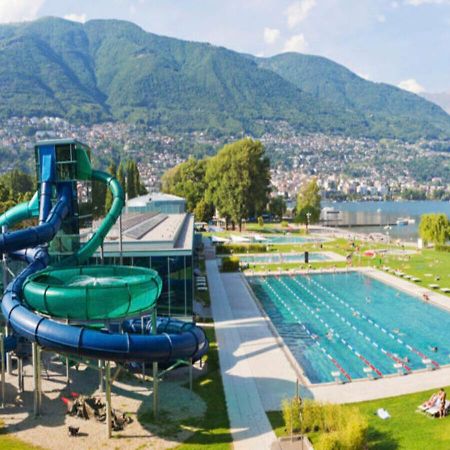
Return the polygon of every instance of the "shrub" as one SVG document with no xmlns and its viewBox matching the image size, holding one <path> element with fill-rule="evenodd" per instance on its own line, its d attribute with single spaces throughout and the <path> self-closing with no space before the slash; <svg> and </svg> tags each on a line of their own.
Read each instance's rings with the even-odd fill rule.
<svg viewBox="0 0 450 450">
<path fill-rule="evenodd" d="M 282 411 L 286 429 L 288 433 L 293 433 L 300 432 L 302 428 L 302 421 L 301 406 L 302 408 L 301 400 L 297 397 L 290 399 L 284 399 L 282 402 Z"/>
<path fill-rule="evenodd" d="M 435 250 L 445 252 L 450 252 L 450 245 L 440 244 L 436 245 L 435 246 Z"/>
<path fill-rule="evenodd" d="M 258 226 L 262 228 L 264 225 L 264 220 L 262 216 L 260 216 L 257 218 Z"/>
<path fill-rule="evenodd" d="M 235 272 L 239 271 L 239 259 L 235 257 L 225 257 L 227 258 L 222 258 L 222 266 L 221 268 L 222 272 Z"/>
<path fill-rule="evenodd" d="M 320 432 L 320 435 L 315 445 L 316 450 L 355 450 L 364 449 L 367 441 L 368 427 L 368 422 L 357 407 L 348 407 L 336 404 L 324 404 L 310 400 L 306 400 L 301 403 L 298 399 L 284 400 L 282 406 L 285 425 L 289 433 L 292 425 L 294 431 L 300 430 L 302 432 Z"/>
<path fill-rule="evenodd" d="M 288 228 L 289 225 L 287 221 L 286 222 L 285 220 L 281 222 L 281 227 L 284 228 Z"/>
<path fill-rule="evenodd" d="M 317 442 L 313 447 L 317 450 L 343 450 L 340 441 L 340 432 L 333 432 L 331 433 L 325 433 L 320 436 Z M 352 450 L 357 450 L 356 448 Z"/>
<path fill-rule="evenodd" d="M 216 246 L 216 253 L 219 254 L 247 253 L 263 253 L 267 252 L 267 246 L 264 244 L 233 244 L 223 245 L 221 244 Z"/>
</svg>

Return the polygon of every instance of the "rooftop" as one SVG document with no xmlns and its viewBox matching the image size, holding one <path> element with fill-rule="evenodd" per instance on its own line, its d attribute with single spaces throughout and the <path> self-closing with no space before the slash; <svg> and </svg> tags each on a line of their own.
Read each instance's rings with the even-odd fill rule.
<svg viewBox="0 0 450 450">
<path fill-rule="evenodd" d="M 185 200 L 184 198 L 169 194 L 158 192 L 147 194 L 140 196 L 134 198 L 127 201 L 127 207 L 142 207 L 146 206 L 150 202 L 184 202 Z"/>
<path fill-rule="evenodd" d="M 149 252 L 170 252 L 191 251 L 193 246 L 194 217 L 188 213 L 174 214 L 167 214 L 155 212 L 149 212 L 147 213 L 124 213 L 122 216 L 122 235 L 123 249 L 124 253 Z M 104 242 L 104 249 L 106 253 L 119 253 L 119 223 L 117 222 L 107 235 Z"/>
</svg>

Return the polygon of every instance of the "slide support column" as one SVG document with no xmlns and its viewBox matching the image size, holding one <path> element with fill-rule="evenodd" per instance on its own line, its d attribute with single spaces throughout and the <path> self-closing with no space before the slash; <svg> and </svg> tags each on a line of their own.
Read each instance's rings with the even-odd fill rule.
<svg viewBox="0 0 450 450">
<path fill-rule="evenodd" d="M 158 402 L 159 404 L 158 395 L 158 363 L 153 361 L 153 414 L 155 419 L 158 415 Z M 156 308 L 154 308 L 152 312 L 152 334 L 157 335 L 157 317 Z"/>
<path fill-rule="evenodd" d="M 1 364 L 1 397 L 2 395 L 1 403 L 1 407 L 4 408 L 5 404 L 5 353 L 4 338 L 4 334 L 0 332 L 0 342 Z"/>
<path fill-rule="evenodd" d="M 106 412 L 107 430 L 107 434 L 108 438 L 111 438 L 112 434 L 112 421 L 111 398 L 111 380 L 110 361 L 107 361 L 106 364 L 106 371 L 105 369 L 106 375 L 105 379 L 106 389 Z"/>
</svg>

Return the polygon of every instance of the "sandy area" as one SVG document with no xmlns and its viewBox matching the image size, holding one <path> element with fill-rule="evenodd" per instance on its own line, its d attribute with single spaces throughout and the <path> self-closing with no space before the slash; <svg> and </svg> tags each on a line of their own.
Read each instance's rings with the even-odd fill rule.
<svg viewBox="0 0 450 450">
<path fill-rule="evenodd" d="M 108 441 L 106 424 L 91 420 L 86 420 L 65 415 L 66 408 L 60 396 L 69 396 L 71 391 L 87 395 L 97 394 L 105 398 L 98 388 L 99 382 L 99 374 L 97 370 L 80 365 L 80 370 L 70 369 L 71 384 L 69 389 L 66 384 L 65 367 L 59 362 L 50 362 L 50 354 L 44 353 L 43 358 L 47 363 L 48 370 L 42 369 L 42 414 L 35 419 L 33 412 L 33 381 L 31 364 L 25 365 L 25 392 L 18 394 L 16 371 L 6 377 L 6 408 L 0 411 L 0 418 L 4 423 L 6 432 L 13 434 L 24 441 L 48 449 L 102 449 L 106 448 L 129 449 L 162 449 L 174 447 L 187 438 L 193 431 L 173 426 L 172 422 L 185 418 L 202 417 L 207 409 L 201 397 L 181 386 L 189 381 L 186 367 L 168 374 L 160 384 L 160 413 L 159 426 L 148 424 L 141 424 L 137 419 L 138 413 L 151 415 L 153 398 L 151 381 L 142 382 L 142 377 L 132 376 L 124 371 L 112 387 L 112 407 L 128 414 L 134 419 L 123 431 L 113 433 L 113 438 Z M 80 437 L 68 437 L 68 425 L 80 426 Z M 198 376 L 206 368 L 200 369 L 198 365 L 194 369 L 194 376 Z M 161 429 L 171 437 L 161 438 L 156 434 L 161 434 Z"/>
</svg>

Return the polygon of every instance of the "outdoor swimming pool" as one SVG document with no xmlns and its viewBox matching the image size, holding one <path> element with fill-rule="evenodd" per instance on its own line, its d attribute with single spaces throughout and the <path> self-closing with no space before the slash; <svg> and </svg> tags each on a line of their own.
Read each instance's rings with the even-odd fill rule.
<svg viewBox="0 0 450 450">
<path fill-rule="evenodd" d="M 429 366 L 435 368 L 450 363 L 450 313 L 425 302 L 359 272 L 349 273 L 270 276 L 248 276 L 249 283 L 272 322 L 311 383 L 333 382 L 338 371 L 342 382 L 370 376 L 380 377 L 401 372 L 408 373 Z"/>
<path fill-rule="evenodd" d="M 305 253 L 285 253 L 283 254 L 264 254 L 242 255 L 237 255 L 240 261 L 245 263 L 258 264 L 285 263 L 304 263 L 305 259 Z M 309 261 L 330 261 L 331 259 L 328 255 L 321 253 L 309 253 Z"/>
<path fill-rule="evenodd" d="M 265 240 L 264 242 L 272 244 L 294 244 L 315 243 L 319 243 L 324 242 L 327 240 L 323 238 L 313 237 L 306 237 L 290 235 L 276 235 L 272 236 L 268 235 L 264 235 Z"/>
</svg>

